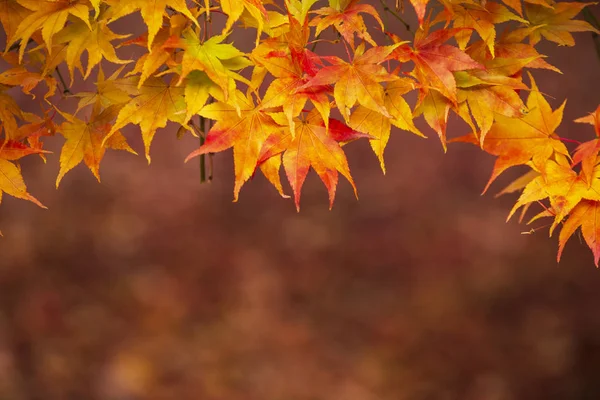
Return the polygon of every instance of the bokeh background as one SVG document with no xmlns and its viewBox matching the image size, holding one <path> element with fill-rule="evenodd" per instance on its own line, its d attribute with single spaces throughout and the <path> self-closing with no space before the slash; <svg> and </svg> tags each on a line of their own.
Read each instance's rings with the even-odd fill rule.
<svg viewBox="0 0 600 400">
<path fill-rule="evenodd" d="M 177 141 L 173 125 L 157 133 L 152 150 L 152 164 L 125 152 L 108 152 L 101 168 L 102 184 L 81 164 L 55 188 L 61 137 L 48 140 L 48 164 L 33 156 L 21 163 L 30 190 L 49 210 L 5 196 L 0 211 L 3 238 L 0 243 L 0 400 L 96 399 L 101 400 L 172 399 L 327 400 L 421 400 L 600 399 L 600 275 L 585 244 L 575 236 L 567 246 L 562 262 L 556 263 L 557 236 L 547 239 L 547 228 L 528 236 L 520 233 L 530 228 L 505 219 L 516 197 L 493 198 L 493 193 L 524 171 L 516 169 L 502 177 L 488 196 L 479 195 L 491 171 L 493 159 L 474 146 L 454 144 L 445 155 L 435 135 L 419 120 L 420 127 L 430 135 L 429 141 L 395 129 L 387 150 L 387 176 L 383 176 L 366 140 L 354 142 L 345 147 L 361 198 L 357 202 L 348 183 L 341 181 L 334 207 L 329 212 L 325 188 L 312 172 L 305 185 L 300 214 L 259 175 L 243 188 L 240 201 L 232 204 L 233 164 L 230 151 L 216 156 L 214 182 L 200 185 L 197 159 L 184 165 L 183 158 L 199 144 L 191 135 Z M 539 48 L 565 75 L 536 70 L 535 77 L 554 108 L 569 98 L 559 135 L 579 139 L 592 138 L 593 129 L 570 121 L 593 111 L 600 102 L 600 64 L 590 33 L 576 34 L 577 47 L 567 49 L 544 43 Z M 136 15 L 113 26 L 121 33 L 142 21 Z M 137 127 L 125 131 L 133 147 L 142 152 Z M 233 41 L 249 48 L 254 38 L 238 34 Z M 461 135 L 463 127 L 452 117 L 449 135 Z M 29 98 L 22 97 L 23 108 L 39 106 Z M 412 10 L 405 17 L 414 25 Z M 325 43 L 317 49 L 330 52 Z"/>
</svg>

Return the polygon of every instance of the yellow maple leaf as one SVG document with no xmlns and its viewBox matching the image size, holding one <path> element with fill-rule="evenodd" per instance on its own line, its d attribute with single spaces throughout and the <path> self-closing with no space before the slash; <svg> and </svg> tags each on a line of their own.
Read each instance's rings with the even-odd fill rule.
<svg viewBox="0 0 600 400">
<path fill-rule="evenodd" d="M 29 15 L 22 20 L 18 26 L 12 37 L 7 40 L 7 49 L 11 47 L 16 41 L 21 40 L 19 52 L 19 62 L 21 62 L 23 57 L 24 52 L 30 38 L 35 32 L 41 29 L 43 40 L 50 54 L 52 47 L 53 36 L 61 30 L 65 25 L 69 16 L 72 15 L 81 20 L 91 30 L 92 28 L 89 21 L 89 3 L 85 0 L 48 0 L 44 1 L 34 0 L 17 0 L 20 5 L 32 11 Z"/>
<path fill-rule="evenodd" d="M 117 35 L 109 29 L 106 20 L 100 20 L 91 22 L 91 30 L 88 25 L 80 21 L 75 21 L 56 35 L 56 42 L 66 44 L 66 55 L 65 59 L 69 70 L 72 86 L 74 79 L 74 69 L 78 68 L 86 80 L 88 78 L 93 68 L 97 65 L 104 59 L 116 64 L 126 64 L 132 61 L 119 59 L 111 42 L 117 39 L 125 39 L 131 35 Z M 86 70 L 84 75 L 81 63 L 81 58 L 84 51 L 87 51 L 88 57 Z"/>
<path fill-rule="evenodd" d="M 118 111 L 118 106 L 112 106 L 100 112 L 98 107 L 94 109 L 88 121 L 84 121 L 69 114 L 56 110 L 67 120 L 60 125 L 58 130 L 66 139 L 61 151 L 60 160 L 60 170 L 56 182 L 57 187 L 64 176 L 67 172 L 83 161 L 88 167 L 99 182 L 100 180 L 99 171 L 100 163 L 105 153 L 107 148 L 125 150 L 131 153 L 136 154 L 127 143 L 124 137 L 119 131 L 115 131 L 107 141 L 103 144 L 105 138 L 111 130 L 111 123 Z"/>
<path fill-rule="evenodd" d="M 145 155 L 149 164 L 151 159 L 149 153 L 152 140 L 157 129 L 165 127 L 168 121 L 182 123 L 185 117 L 186 109 L 183 87 L 177 87 L 172 84 L 166 84 L 161 78 L 151 78 L 139 89 L 139 93 L 126 104 L 119 112 L 115 123 L 104 139 L 103 144 L 104 146 L 109 138 L 122 128 L 131 123 L 139 125 L 141 131 L 145 149 Z M 137 87 L 137 81 L 132 81 L 133 88 Z"/>
</svg>

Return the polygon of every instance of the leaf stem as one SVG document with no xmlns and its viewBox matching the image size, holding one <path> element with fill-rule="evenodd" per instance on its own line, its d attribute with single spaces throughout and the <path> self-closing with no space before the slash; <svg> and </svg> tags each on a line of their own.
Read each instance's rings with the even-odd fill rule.
<svg viewBox="0 0 600 400">
<path fill-rule="evenodd" d="M 579 145 L 583 144 L 579 141 L 572 139 L 561 137 L 559 135 L 558 139 L 563 142 L 572 143 Z"/>
<path fill-rule="evenodd" d="M 348 60 L 350 62 L 351 62 L 353 58 L 352 57 L 350 54 L 350 53 L 347 42 L 346 42 L 345 38 L 342 38 L 342 42 L 344 45 L 345 50 L 347 54 Z"/>
</svg>

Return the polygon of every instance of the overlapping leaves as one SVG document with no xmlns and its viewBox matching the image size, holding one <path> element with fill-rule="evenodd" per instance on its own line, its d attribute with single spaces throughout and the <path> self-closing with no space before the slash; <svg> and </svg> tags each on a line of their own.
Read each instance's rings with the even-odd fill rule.
<svg viewBox="0 0 600 400">
<path fill-rule="evenodd" d="M 200 136 L 202 145 L 187 157 L 198 159 L 233 148 L 234 162 L 234 200 L 238 199 L 242 186 L 260 170 L 283 197 L 288 197 L 280 177 L 282 168 L 299 209 L 302 188 L 311 168 L 325 185 L 332 206 L 341 173 L 357 193 L 343 146 L 357 139 L 367 139 L 385 173 L 385 147 L 395 139 L 391 126 L 424 137 L 414 120 L 421 115 L 446 148 L 450 112 L 457 114 L 471 129 L 470 134 L 451 140 L 473 143 L 497 158 L 488 186 L 506 169 L 523 164 L 533 169 L 502 192 L 523 191 L 512 212 L 539 203 L 545 207 L 537 217 L 554 216 L 551 232 L 563 223 L 559 239 L 560 253 L 575 230 L 580 228 L 597 261 L 600 257 L 596 226 L 598 203 L 598 155 L 600 151 L 600 110 L 577 121 L 594 125 L 597 137 L 570 152 L 558 132 L 565 103 L 553 110 L 533 79 L 523 83 L 524 72 L 540 68 L 557 71 L 534 46 L 543 39 L 562 45 L 574 45 L 573 32 L 596 31 L 589 23 L 574 19 L 587 3 L 555 3 L 549 0 L 460 1 L 438 0 L 442 7 L 433 7 L 428 0 L 411 0 L 421 26 L 411 32 L 393 32 L 373 2 L 354 0 L 217 0 L 43 0 L 0 0 L 0 21 L 7 38 L 0 77 L 0 192 L 40 204 L 26 189 L 18 163 L 23 156 L 36 155 L 45 160 L 44 137 L 58 132 L 65 138 L 56 185 L 73 168 L 83 162 L 99 180 L 100 164 L 108 148 L 134 152 L 121 132 L 127 125 L 138 125 L 148 161 L 153 137 L 170 122 L 178 126 L 178 138 L 184 130 Z M 46 101 L 40 116 L 22 110 L 12 96 L 18 90 Z M 139 14 L 147 30 L 141 35 L 116 29 L 114 22 L 130 14 Z M 252 35 L 254 47 L 243 51 L 234 32 L 247 27 Z M 49 102 L 58 99 L 59 81 L 63 94 L 79 99 L 75 110 Z M 96 84 L 78 93 L 69 93 L 78 79 Z M 66 66 L 70 84 L 59 72 Z M 341 51 L 331 52 L 331 42 Z M 526 103 L 520 96 L 529 91 Z M 386 12 L 395 6 L 387 3 Z"/>
</svg>

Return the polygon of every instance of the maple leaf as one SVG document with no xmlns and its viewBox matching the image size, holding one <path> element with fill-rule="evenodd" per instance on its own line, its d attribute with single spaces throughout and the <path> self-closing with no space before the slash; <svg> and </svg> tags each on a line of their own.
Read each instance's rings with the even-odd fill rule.
<svg viewBox="0 0 600 400">
<path fill-rule="evenodd" d="M 203 107 L 199 114 L 200 115 L 217 121 L 207 135 L 204 144 L 187 156 L 186 161 L 201 154 L 220 152 L 233 146 L 235 175 L 234 196 L 234 201 L 238 200 L 240 190 L 243 185 L 252 175 L 258 163 L 260 151 L 264 143 L 271 134 L 283 128 L 276 123 L 270 115 L 259 106 L 255 106 L 252 99 L 237 92 L 237 102 L 240 106 L 239 116 L 235 106 L 222 102 L 216 102 Z"/>
<path fill-rule="evenodd" d="M 258 41 L 255 42 L 255 47 L 261 44 L 264 39 L 260 39 L 260 35 L 258 35 L 258 31 L 267 35 L 272 38 L 281 36 L 288 30 L 288 16 L 276 11 L 268 10 L 264 18 L 257 19 L 247 12 L 243 12 L 239 20 L 245 28 L 252 28 L 257 29 L 257 35 Z M 224 34 L 228 34 L 234 30 L 230 30 L 229 32 L 221 32 Z"/>
<path fill-rule="evenodd" d="M 458 99 L 459 103 L 466 102 L 472 115 L 480 129 L 479 138 L 480 145 L 483 146 L 484 140 L 492 125 L 496 115 L 499 114 L 511 118 L 517 118 L 522 116 L 526 108 L 516 91 L 520 89 L 527 89 L 520 79 L 512 78 L 502 75 L 497 75 L 491 74 L 487 71 L 476 71 L 472 74 L 460 71 L 454 74 L 457 80 L 458 94 Z M 480 75 L 476 72 L 482 72 Z"/>
<path fill-rule="evenodd" d="M 267 179 L 277 190 L 281 197 L 286 198 L 290 198 L 290 196 L 285 193 L 282 185 L 279 172 L 281 168 L 282 163 L 281 154 L 276 155 L 261 161 L 259 158 L 259 167 L 264 175 Z"/>
<path fill-rule="evenodd" d="M 422 25 L 423 25 L 426 9 L 426 7 L 429 2 L 429 0 L 410 0 L 410 2 L 413 6 L 417 15 L 420 27 Z"/>
<path fill-rule="evenodd" d="M 596 139 L 591 140 L 580 144 L 575 150 L 574 152 L 571 166 L 573 167 L 581 163 L 581 168 L 583 175 L 586 179 L 588 186 L 591 186 L 593 179 L 593 172 L 597 162 L 597 157 L 600 152 L 600 105 L 595 112 L 591 113 L 587 116 L 576 119 L 575 122 L 582 123 L 587 123 L 595 126 Z"/>
<path fill-rule="evenodd" d="M 48 88 L 48 90 L 44 96 L 45 100 L 55 94 L 57 86 L 56 79 L 50 76 L 46 76 L 37 72 L 28 71 L 24 66 L 17 66 L 0 73 L 0 84 L 11 86 L 21 86 L 23 92 L 27 94 L 31 94 L 35 100 L 35 96 L 30 92 L 37 87 L 40 82 L 44 82 Z"/>
<path fill-rule="evenodd" d="M 139 89 L 139 93 L 120 109 L 115 123 L 101 144 L 105 146 L 110 138 L 123 127 L 131 123 L 139 125 L 140 127 L 144 144 L 146 157 L 149 163 L 151 159 L 149 153 L 152 140 L 157 129 L 162 128 L 166 126 L 167 121 L 182 123 L 185 117 L 186 107 L 184 96 L 184 88 L 175 86 L 172 84 L 166 84 L 161 78 L 149 78 L 143 86 Z M 134 89 L 137 85 L 137 81 L 133 81 Z"/>
<path fill-rule="evenodd" d="M 525 10 L 527 18 L 530 22 L 532 29 L 529 36 L 531 44 L 537 44 L 543 37 L 548 40 L 564 46 L 574 46 L 575 42 L 573 37 L 570 32 L 577 32 L 590 31 L 600 35 L 600 32 L 586 21 L 572 20 L 583 8 L 594 3 L 560 2 L 551 7 L 547 7 L 535 4 L 525 4 Z"/>
<path fill-rule="evenodd" d="M 58 187 L 61 180 L 67 172 L 83 161 L 88 167 L 99 182 L 100 180 L 99 171 L 100 163 L 105 153 L 107 148 L 125 150 L 131 153 L 136 154 L 130 147 L 123 136 L 119 131 L 114 132 L 103 146 L 103 142 L 105 138 L 111 130 L 111 121 L 116 117 L 118 110 L 118 106 L 112 106 L 100 112 L 98 107 L 94 109 L 88 121 L 83 121 L 67 113 L 56 110 L 67 120 L 62 123 L 58 130 L 66 139 L 61 151 L 60 160 L 60 170 L 56 182 L 56 187 Z"/>
<path fill-rule="evenodd" d="M 583 200 L 574 208 L 569 217 L 564 223 L 559 235 L 559 247 L 557 255 L 557 262 L 560 261 L 566 243 L 576 230 L 580 228 L 583 237 L 588 246 L 593 252 L 595 264 L 598 268 L 600 259 L 600 201 Z"/>
<path fill-rule="evenodd" d="M 4 93 L 0 92 L 0 122 L 2 123 L 1 127 L 4 131 L 5 137 L 9 139 L 14 138 L 18 129 L 17 118 L 24 119 L 20 108 L 17 104 L 12 97 Z"/>
<path fill-rule="evenodd" d="M 540 176 L 539 172 L 534 170 L 530 170 L 513 181 L 495 195 L 495 198 L 505 194 L 513 193 L 518 191 L 522 191 L 532 180 Z"/>
<path fill-rule="evenodd" d="M 319 67 L 324 66 L 319 56 L 306 48 L 310 35 L 310 30 L 307 19 L 304 23 L 302 23 L 291 15 L 288 19 L 289 23 L 289 30 L 283 35 L 285 45 L 286 43 L 296 71 L 306 74 L 313 77 L 318 71 Z"/>
<path fill-rule="evenodd" d="M 320 35 L 322 31 L 331 26 L 335 28 L 352 48 L 354 48 L 354 34 L 374 46 L 377 45 L 368 32 L 361 13 L 369 14 L 376 19 L 380 26 L 382 31 L 384 30 L 384 25 L 376 9 L 372 6 L 368 4 L 359 4 L 358 0 L 352 0 L 343 6 L 338 4 L 337 7 L 324 7 L 314 12 L 321 17 L 315 17 L 309 25 L 316 26 L 315 36 Z"/>
<path fill-rule="evenodd" d="M 600 200 L 600 184 L 598 180 L 600 170 L 596 169 L 594 172 L 594 182 L 590 185 L 586 184 L 585 180 L 582 175 L 577 173 L 571 169 L 569 163 L 564 156 L 558 156 L 555 161 L 550 159 L 537 171 L 541 174 L 524 187 L 523 192 L 509 214 L 507 220 L 511 218 L 515 211 L 522 206 L 548 198 L 552 207 L 554 215 L 554 222 L 550 228 L 550 236 L 558 224 L 565 218 L 582 199 L 593 200 Z"/>
<path fill-rule="evenodd" d="M 519 43 L 524 39 L 517 34 L 513 35 L 514 31 L 502 35 L 500 39 L 495 45 L 496 58 L 507 60 L 507 66 L 509 59 L 515 67 L 507 75 L 516 75 L 523 67 L 534 68 L 548 69 L 559 73 L 563 73 L 559 69 L 545 61 L 546 56 L 540 54 L 531 44 Z M 469 54 L 475 59 L 481 62 L 486 66 L 486 70 L 494 67 L 476 56 L 470 50 Z M 471 45 L 471 50 L 474 48 Z M 504 69 L 508 72 L 507 68 Z"/>
<path fill-rule="evenodd" d="M 598 106 L 596 110 L 588 115 L 583 117 L 581 117 L 575 120 L 575 122 L 580 123 L 585 123 L 589 124 L 594 125 L 596 136 L 596 137 L 600 138 L 600 106 Z"/>
<path fill-rule="evenodd" d="M 41 117 L 36 114 L 26 112 L 22 112 L 22 118 L 25 124 L 19 126 L 12 138 L 13 140 L 18 141 L 27 140 L 30 146 L 35 149 L 41 149 L 42 145 L 39 138 L 46 136 L 53 136 L 56 131 L 56 126 L 53 121 L 54 115 L 49 116 L 47 110 L 43 110 L 44 117 Z M 45 160 L 43 152 L 38 154 Z"/>
<path fill-rule="evenodd" d="M 72 15 L 78 18 L 87 25 L 90 30 L 92 29 L 89 20 L 89 3 L 84 0 L 48 0 L 44 1 L 34 0 L 17 0 L 20 5 L 32 11 L 28 16 L 22 19 L 14 33 L 7 41 L 7 51 L 17 40 L 21 41 L 19 52 L 19 62 L 21 62 L 23 57 L 24 52 L 30 38 L 35 32 L 41 29 L 43 40 L 49 52 L 51 52 L 53 36 L 61 30 L 65 25 L 69 16 Z"/>
<path fill-rule="evenodd" d="M 438 15 L 437 20 L 445 18 L 447 22 L 452 21 L 453 28 L 469 28 L 456 33 L 455 38 L 461 50 L 465 50 L 473 32 L 473 28 L 477 32 L 488 48 L 493 58 L 495 54 L 495 45 L 496 35 L 495 24 L 506 22 L 512 20 L 527 23 L 527 21 L 511 12 L 503 5 L 493 2 L 465 2 L 461 4 L 455 4 L 450 1 L 444 0 L 445 7 L 445 12 Z"/>
<path fill-rule="evenodd" d="M 181 62 L 181 72 L 179 80 L 177 83 L 179 85 L 191 71 L 197 70 L 205 72 L 211 80 L 217 84 L 223 90 L 225 101 L 235 92 L 235 83 L 232 77 L 231 70 L 224 65 L 225 60 L 232 60 L 237 69 L 250 65 L 249 61 L 245 58 L 243 53 L 241 52 L 231 44 L 222 43 L 226 36 L 218 35 L 214 36 L 202 43 L 196 33 L 192 29 L 188 29 L 183 32 L 183 38 L 171 37 L 163 47 L 176 47 L 183 48 L 184 52 Z"/>
<path fill-rule="evenodd" d="M 3 27 L 7 38 L 12 38 L 14 35 L 21 21 L 27 17 L 32 12 L 21 5 L 15 0 L 0 0 L 0 23 Z"/>
<path fill-rule="evenodd" d="M 401 44 L 393 53 L 394 58 L 401 62 L 413 61 L 415 65 L 413 73 L 420 83 L 438 91 L 450 100 L 454 105 L 457 101 L 456 83 L 453 72 L 474 69 L 484 69 L 483 65 L 472 59 L 468 54 L 456 47 L 444 43 L 464 30 L 463 28 L 443 29 L 430 33 L 428 23 L 416 32 L 413 47 L 407 44 Z M 395 42 L 399 42 L 399 38 L 394 35 L 389 34 Z"/>
<path fill-rule="evenodd" d="M 90 30 L 89 24 L 79 21 L 75 21 L 63 29 L 60 33 L 56 35 L 56 43 L 66 43 L 66 61 L 69 70 L 72 86 L 74 79 L 74 69 L 78 68 L 86 80 L 88 78 L 93 68 L 97 65 L 104 59 L 116 64 L 126 64 L 132 62 L 129 60 L 123 60 L 119 59 L 111 42 L 118 39 L 125 39 L 131 35 L 120 35 L 116 34 L 109 29 L 105 20 L 92 21 Z M 84 51 L 87 51 L 88 59 L 85 74 L 81 65 L 81 58 Z"/>
<path fill-rule="evenodd" d="M 338 142 L 346 142 L 367 136 L 348 127 L 343 128 L 341 122 L 329 123 L 330 126 L 336 126 L 335 130 L 327 129 L 319 113 L 314 109 L 303 119 L 296 119 L 296 131 L 293 136 L 289 130 L 280 130 L 273 135 L 266 144 L 265 150 L 261 152 L 260 163 L 283 152 L 283 164 L 286 175 L 294 193 L 294 197 L 297 210 L 299 211 L 302 186 L 311 167 L 313 168 L 328 190 L 330 205 L 330 209 L 333 205 L 338 181 L 338 171 L 349 181 L 357 197 L 356 187 L 352 178 L 345 154 Z"/>
<path fill-rule="evenodd" d="M 147 45 L 149 51 L 151 51 L 153 42 L 163 23 L 166 8 L 168 7 L 184 15 L 199 28 L 199 23 L 189 9 L 185 0 L 129 0 L 125 1 L 115 0 L 104 0 L 104 2 L 110 5 L 109 12 L 106 17 L 111 22 L 139 10 L 144 21 L 148 28 Z"/>
<path fill-rule="evenodd" d="M 484 190 L 484 193 L 494 180 L 507 169 L 513 166 L 526 164 L 530 162 L 540 170 L 549 158 L 556 153 L 568 156 L 568 150 L 562 142 L 556 138 L 555 131 L 562 119 L 565 102 L 557 109 L 553 111 L 548 103 L 540 92 L 533 78 L 530 74 L 531 90 L 527 100 L 527 109 L 530 111 L 520 118 L 510 118 L 499 114 L 495 116 L 495 121 L 488 133 L 483 144 L 483 150 L 498 157 L 494 166 L 492 174 Z M 481 144 L 476 135 L 472 134 L 452 140 Z"/>
<path fill-rule="evenodd" d="M 439 92 L 435 90 L 421 90 L 419 93 L 419 98 L 414 113 L 415 116 L 423 115 L 426 122 L 438 135 L 445 152 L 447 150 L 446 139 L 446 130 L 449 111 L 452 105 L 449 99 L 444 96 Z"/>
<path fill-rule="evenodd" d="M 96 82 L 96 92 L 81 91 L 72 96 L 80 99 L 77 108 L 76 113 L 80 111 L 83 108 L 90 105 L 97 105 L 103 108 L 107 108 L 112 105 L 123 105 L 131 100 L 128 92 L 119 83 L 117 79 L 122 71 L 122 68 L 116 70 L 110 77 L 106 78 L 105 77 L 103 69 L 100 64 Z"/>
<path fill-rule="evenodd" d="M 573 167 L 581 163 L 581 170 L 589 185 L 591 185 L 594 168 L 597 162 L 597 157 L 600 152 L 600 139 L 594 139 L 580 144 L 574 152 L 571 167 Z"/>
<path fill-rule="evenodd" d="M 296 20 L 302 25 L 307 22 L 306 18 L 310 9 L 318 0 L 286 0 L 285 5 L 288 12 Z"/>
<path fill-rule="evenodd" d="M 169 26 L 161 28 L 157 34 L 151 46 L 150 52 L 142 55 L 137 61 L 133 70 L 129 72 L 126 76 L 141 75 L 138 84 L 138 88 L 142 86 L 147 79 L 154 74 L 171 59 L 175 51 L 172 47 L 164 46 L 168 39 L 172 37 L 179 37 L 187 25 L 187 18 L 180 14 L 175 14 L 169 17 Z M 123 42 L 118 46 L 137 45 L 148 48 L 148 37 L 146 33 L 128 41 Z"/>
<path fill-rule="evenodd" d="M 27 148 L 21 143 L 9 140 L 0 141 L 0 203 L 1 201 L 3 192 L 14 197 L 30 201 L 42 208 L 47 208 L 28 192 L 20 170 L 12 161 L 17 160 L 27 155 L 45 152 L 40 149 L 35 149 Z"/>
<path fill-rule="evenodd" d="M 210 79 L 206 73 L 199 71 L 193 71 L 186 77 L 185 84 L 184 94 L 186 106 L 186 114 L 183 123 L 187 124 L 193 116 L 200 112 L 211 96 L 218 101 L 226 102 L 219 87 L 213 82 Z M 237 111 L 238 107 L 237 104 L 233 104 Z"/>
<path fill-rule="evenodd" d="M 19 141 L 13 140 L 0 140 L 0 158 L 6 160 L 13 161 L 18 160 L 25 156 L 33 154 L 52 153 L 49 151 L 43 150 L 40 148 L 31 147 Z"/>
<path fill-rule="evenodd" d="M 350 114 L 350 110 L 357 102 L 365 107 L 379 112 L 390 119 L 391 117 L 384 104 L 383 88 L 380 83 L 396 80 L 397 77 L 387 72 L 385 68 L 379 64 L 387 59 L 398 44 L 390 46 L 380 46 L 372 48 L 363 53 L 364 49 L 363 45 L 358 46 L 352 63 L 348 63 L 337 57 L 324 57 L 327 61 L 333 65 L 322 68 L 304 85 L 298 90 L 318 86 L 334 84 L 334 98 L 337 106 L 344 119 L 348 121 Z"/>
<path fill-rule="evenodd" d="M 268 15 L 263 5 L 261 0 L 219 0 L 223 12 L 229 16 L 224 27 L 222 34 L 226 36 L 230 31 L 234 23 L 239 20 L 245 10 L 255 19 L 258 25 L 256 42 L 258 43 L 261 34 L 264 26 L 264 22 Z"/>
<path fill-rule="evenodd" d="M 389 118 L 377 112 L 362 106 L 358 106 L 353 112 L 350 119 L 350 126 L 357 131 L 369 134 L 371 137 L 369 141 L 372 149 L 378 158 L 383 172 L 385 174 L 384 152 L 390 137 L 391 128 L 392 124 L 401 129 L 412 132 L 418 136 L 425 137 L 417 127 L 413 124 L 413 115 L 409 106 L 402 96 L 408 92 L 415 88 L 414 80 L 407 78 L 402 78 L 388 84 L 384 92 L 385 102 L 385 106 L 393 118 Z"/>
<path fill-rule="evenodd" d="M 303 54 L 293 51 L 297 45 L 292 39 L 292 43 L 277 41 L 269 41 L 258 47 L 252 52 L 252 60 L 257 64 L 262 66 L 275 77 L 269 86 L 262 100 L 263 107 L 282 107 L 291 131 L 295 131 L 294 120 L 304 108 L 309 99 L 321 114 L 324 120 L 328 121 L 330 110 L 330 102 L 328 94 L 331 90 L 329 86 L 318 86 L 304 87 L 310 78 L 316 74 L 316 66 L 318 62 L 314 60 L 312 52 L 307 51 Z"/>
</svg>

